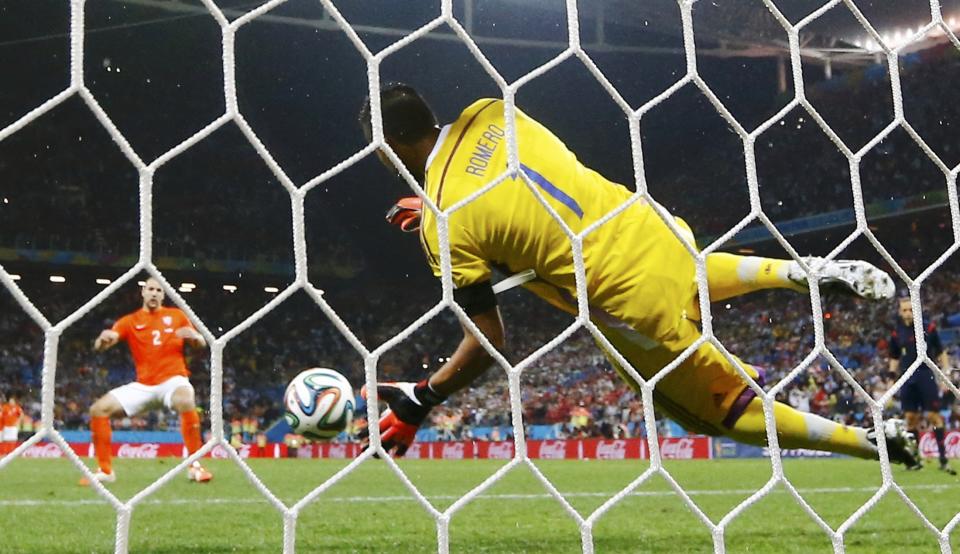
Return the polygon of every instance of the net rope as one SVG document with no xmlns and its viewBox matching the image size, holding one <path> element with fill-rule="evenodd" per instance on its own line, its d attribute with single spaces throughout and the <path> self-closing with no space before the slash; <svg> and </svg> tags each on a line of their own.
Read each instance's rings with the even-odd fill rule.
<svg viewBox="0 0 960 554">
<path fill-rule="evenodd" d="M 328 489 L 377 454 L 436 523 L 438 552 L 449 553 L 449 523 L 457 512 L 518 466 L 525 466 L 579 526 L 583 553 L 594 552 L 593 530 L 599 518 L 655 475 L 659 475 L 711 533 L 715 552 L 725 552 L 725 529 L 744 511 L 781 485 L 831 540 L 835 552 L 844 552 L 844 533 L 890 492 L 900 498 L 937 539 L 942 553 L 951 552 L 950 535 L 960 521 L 959 512 L 941 529 L 932 523 L 893 478 L 883 432 L 882 407 L 923 363 L 944 382 L 950 382 L 927 354 L 922 322 L 920 287 L 960 246 L 956 241 L 915 279 L 910 277 L 874 235 L 867 223 L 859 170 L 862 157 L 898 127 L 904 130 L 943 174 L 947 186 L 953 236 L 960 237 L 960 216 L 956 186 L 960 166 L 949 168 L 905 119 L 898 62 L 901 50 L 930 33 L 942 33 L 960 50 L 960 41 L 943 19 L 939 0 L 929 0 L 931 21 L 898 45 L 888 44 L 851 0 L 831 0 L 793 25 L 770 0 L 760 0 L 788 34 L 794 96 L 782 109 L 751 131 L 742 126 L 698 72 L 692 10 L 696 0 L 679 0 L 686 73 L 659 94 L 635 109 L 623 98 L 581 45 L 577 1 L 566 0 L 567 46 L 560 54 L 513 82 L 506 82 L 454 14 L 452 0 L 442 0 L 440 16 L 374 54 L 330 0 L 319 0 L 327 13 L 366 61 L 372 119 L 372 142 L 341 162 L 299 186 L 288 177 L 238 109 L 235 70 L 235 35 L 240 28 L 287 1 L 272 0 L 231 21 L 212 0 L 200 0 L 221 28 L 225 113 L 148 164 L 137 154 L 84 83 L 84 0 L 70 0 L 70 82 L 66 88 L 0 131 L 1 142 L 73 96 L 79 96 L 139 173 L 140 256 L 135 265 L 62 321 L 52 323 L 30 301 L 7 270 L 0 265 L 0 281 L 26 313 L 44 332 L 41 429 L 0 461 L 0 470 L 41 439 L 56 443 L 79 471 L 92 481 L 93 489 L 116 510 L 115 552 L 123 554 L 128 550 L 131 515 L 135 508 L 194 461 L 219 446 L 283 518 L 283 552 L 294 553 L 297 516 Z M 378 421 L 380 413 L 376 396 L 377 366 L 380 357 L 442 311 L 448 308 L 473 332 L 507 376 L 516 453 L 511 460 L 444 510 L 436 508 L 382 449 L 377 425 L 370 426 L 370 448 L 297 502 L 287 506 L 258 477 L 225 438 L 222 405 L 224 347 L 234 338 L 302 288 L 364 359 L 365 382 L 370 393 L 367 420 Z M 211 438 L 201 448 L 124 503 L 100 484 L 52 424 L 58 344 L 63 331 L 143 271 L 158 279 L 171 300 L 185 312 L 210 345 L 211 390 L 210 399 Z M 816 282 L 821 263 L 807 264 L 761 209 L 754 146 L 758 137 L 797 106 L 807 112 L 848 161 L 857 228 L 825 257 L 830 261 L 860 236 L 867 239 L 908 287 L 913 308 L 918 359 L 880 399 L 870 397 L 825 345 L 820 292 Z M 152 252 L 152 199 L 154 174 L 162 166 L 230 122 L 237 126 L 290 196 L 295 267 L 294 282 L 241 323 L 216 338 L 154 264 Z M 440 244 L 442 300 L 392 338 L 373 350 L 366 348 L 307 277 L 304 197 L 310 190 L 380 149 L 399 167 L 402 177 L 436 217 Z M 454 301 L 448 227 L 450 216 L 509 177 L 518 176 L 568 236 L 573 254 L 579 314 L 573 324 L 519 363 L 513 365 L 498 352 Z M 508 147 L 508 169 L 469 197 L 441 212 L 384 141 L 380 105 L 380 65 L 385 58 L 445 24 L 459 39 L 502 91 Z M 589 332 L 640 385 L 651 466 L 588 515 L 579 513 L 527 455 L 519 381 L 524 370 L 581 328 Z M 586 236 L 637 201 L 649 202 L 695 260 L 703 336 L 650 379 L 644 379 L 589 320 L 582 244 Z M 578 59 L 622 110 L 629 123 L 636 190 L 629 200 L 579 233 L 573 233 L 519 166 L 514 100 L 519 88 L 570 58 Z M 772 471 L 769 481 L 717 521 L 711 520 L 663 465 L 653 409 L 653 389 L 659 381 L 706 342 L 715 345 L 762 399 Z M 705 259 L 746 226 L 759 221 L 808 275 L 815 341 L 813 352 L 767 391 L 754 382 L 713 333 Z M 773 414 L 774 397 L 818 357 L 825 359 L 868 405 L 878 437 L 882 483 L 876 493 L 835 529 L 826 523 L 784 474 Z M 699 90 L 742 141 L 751 210 L 741 221 L 699 251 L 666 210 L 654 202 L 646 187 L 640 132 L 641 120 L 645 114 L 687 85 Z M 892 93 L 892 121 L 858 151 L 851 150 L 805 97 L 799 33 L 829 10 L 842 5 L 850 11 L 876 43 L 889 71 Z"/>
</svg>

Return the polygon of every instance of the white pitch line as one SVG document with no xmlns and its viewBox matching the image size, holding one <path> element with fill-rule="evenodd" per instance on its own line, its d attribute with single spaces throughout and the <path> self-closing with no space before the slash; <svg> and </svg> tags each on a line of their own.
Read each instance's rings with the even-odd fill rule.
<svg viewBox="0 0 960 554">
<path fill-rule="evenodd" d="M 168 505 L 221 504 L 251 504 L 268 503 L 266 499 L 254 498 L 213 498 L 199 499 L 178 498 L 174 499 L 154 499 L 143 502 L 145 504 Z M 0 506 L 84 506 L 107 505 L 105 501 L 97 499 L 65 500 L 35 499 L 0 500 Z M 416 501 L 412 496 L 371 496 L 327 497 L 326 502 L 361 503 Z M 797 489 L 803 494 L 842 494 L 868 492 L 875 492 L 878 487 L 824 487 L 816 488 Z M 487 494 L 478 496 L 477 499 L 498 500 L 527 500 L 552 499 L 553 495 L 543 494 Z M 756 489 L 709 489 L 686 491 L 691 496 L 708 496 L 743 495 L 755 493 Z M 923 484 L 901 487 L 907 490 L 926 490 L 939 493 L 959 489 L 959 484 Z M 562 493 L 565 498 L 577 498 L 612 497 L 617 491 L 609 492 L 580 492 Z M 634 491 L 628 496 L 639 497 L 662 497 L 675 496 L 675 492 L 671 490 L 663 491 Z M 428 495 L 428 500 L 457 500 L 461 496 L 449 495 Z M 782 494 L 787 492 L 781 489 L 774 489 L 770 494 Z"/>
</svg>

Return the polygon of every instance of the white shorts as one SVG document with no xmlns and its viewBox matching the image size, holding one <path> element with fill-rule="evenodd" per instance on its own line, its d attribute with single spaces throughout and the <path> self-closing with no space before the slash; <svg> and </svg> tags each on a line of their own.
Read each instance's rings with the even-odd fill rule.
<svg viewBox="0 0 960 554">
<path fill-rule="evenodd" d="M 134 382 L 112 389 L 109 393 L 119 402 L 127 416 L 134 416 L 145 410 L 163 406 L 170 409 L 173 394 L 179 387 L 189 387 L 193 396 L 194 390 L 188 378 L 184 376 L 174 376 L 157 385 L 146 385 L 138 382 Z"/>
<path fill-rule="evenodd" d="M 0 436 L 0 439 L 2 439 L 2 442 L 13 442 L 17 441 L 18 437 L 18 427 L 12 426 L 8 427 L 2 427 L 2 436 Z"/>
</svg>

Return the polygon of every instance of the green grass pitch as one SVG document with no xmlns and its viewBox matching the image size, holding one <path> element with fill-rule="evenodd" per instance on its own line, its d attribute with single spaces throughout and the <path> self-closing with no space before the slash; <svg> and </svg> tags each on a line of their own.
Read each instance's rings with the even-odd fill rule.
<svg viewBox="0 0 960 554">
<path fill-rule="evenodd" d="M 229 461 L 208 461 L 216 479 L 202 486 L 178 477 L 134 509 L 130 533 L 130 552 L 167 553 L 279 552 L 282 545 L 282 516 L 256 491 L 236 465 Z M 112 552 L 114 542 L 115 511 L 94 492 L 76 485 L 80 473 L 66 460 L 15 460 L 0 472 L 0 550 L 6 553 Z M 300 513 L 296 538 L 297 552 L 433 552 L 437 549 L 435 524 L 383 461 L 369 460 Z M 450 527 L 451 552 L 580 552 L 578 526 L 522 464 L 453 516 Z M 596 552 L 713 552 L 711 535 L 662 478 L 656 475 L 600 519 L 594 531 Z M 832 552 L 828 538 L 780 486 L 729 524 L 726 535 L 727 552 Z M 829 525 L 838 526 L 874 493 L 882 480 L 878 464 L 854 459 L 785 460 L 785 473 Z M 767 460 L 666 461 L 666 468 L 714 522 L 764 484 L 772 473 Z M 889 493 L 846 533 L 847 552 L 940 552 L 936 538 L 895 494 Z M 649 467 L 646 461 L 537 461 L 537 465 L 583 516 L 588 514 Z M 493 460 L 446 461 L 400 461 L 413 482 L 441 511 L 505 463 Z M 895 467 L 893 475 L 933 524 L 941 528 L 960 511 L 960 482 L 930 467 L 914 474 Z M 283 501 L 291 504 L 346 464 L 342 460 L 250 460 L 258 475 Z M 109 487 L 124 501 L 174 465 L 172 460 L 117 460 L 118 482 Z M 960 552 L 960 528 L 952 534 L 951 547 Z"/>
</svg>

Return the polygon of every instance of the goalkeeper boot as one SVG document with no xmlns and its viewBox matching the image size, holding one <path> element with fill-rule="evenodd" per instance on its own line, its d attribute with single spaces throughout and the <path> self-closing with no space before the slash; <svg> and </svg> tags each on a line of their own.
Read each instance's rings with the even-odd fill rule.
<svg viewBox="0 0 960 554">
<path fill-rule="evenodd" d="M 112 483 L 116 481 L 116 476 L 115 471 L 111 471 L 110 473 L 106 473 L 99 468 L 93 475 L 94 480 L 103 483 Z M 90 486 L 91 482 L 87 477 L 82 477 L 79 482 L 79 486 Z"/>
<path fill-rule="evenodd" d="M 872 300 L 881 300 L 893 298 L 896 290 L 894 282 L 886 272 L 867 262 L 854 260 L 840 260 L 826 261 L 818 257 L 805 257 L 804 262 L 811 267 L 819 267 L 819 283 L 821 291 L 826 292 L 838 291 Z M 788 271 L 788 278 L 795 283 L 803 287 L 808 288 L 807 276 L 802 270 L 799 264 L 794 261 L 790 263 Z"/>
<path fill-rule="evenodd" d="M 886 441 L 888 455 L 891 462 L 903 464 L 909 470 L 918 470 L 922 468 L 921 460 L 917 441 L 913 433 L 908 431 L 904 421 L 899 419 L 889 419 L 884 422 L 884 433 Z M 867 434 L 868 440 L 877 444 L 875 432 L 872 428 Z"/>
<path fill-rule="evenodd" d="M 939 467 L 940 471 L 942 471 L 952 476 L 956 476 L 957 472 L 950 466 L 948 462 L 944 461 L 941 461 Z"/>
<path fill-rule="evenodd" d="M 209 482 L 213 477 L 212 473 L 205 469 L 198 461 L 194 461 L 189 467 L 187 473 L 188 480 L 200 483 Z"/>
</svg>

